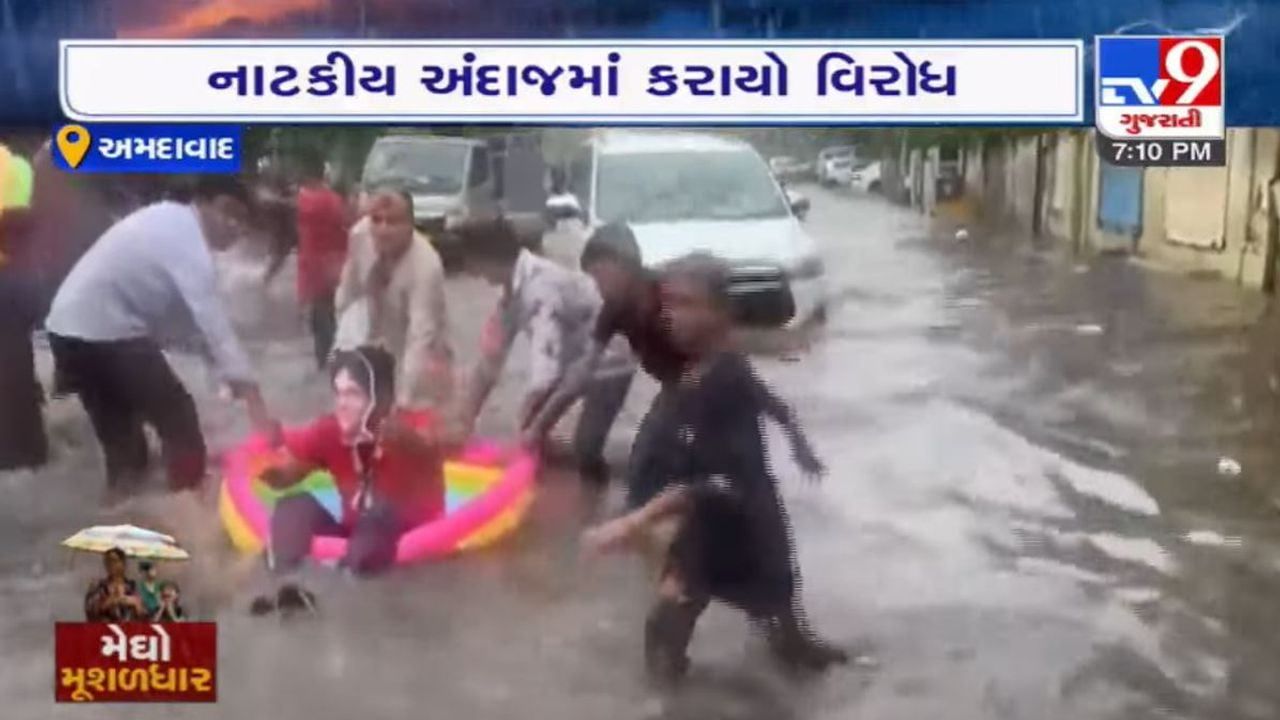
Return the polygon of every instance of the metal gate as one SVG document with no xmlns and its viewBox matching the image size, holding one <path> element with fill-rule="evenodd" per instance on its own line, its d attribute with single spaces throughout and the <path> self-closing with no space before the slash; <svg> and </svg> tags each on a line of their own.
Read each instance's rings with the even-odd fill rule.
<svg viewBox="0 0 1280 720">
<path fill-rule="evenodd" d="M 1100 169 L 1100 180 L 1098 210 L 1098 226 L 1108 232 L 1136 238 L 1141 234 L 1143 195 L 1143 172 L 1142 168 L 1119 167 L 1103 162 Z"/>
</svg>

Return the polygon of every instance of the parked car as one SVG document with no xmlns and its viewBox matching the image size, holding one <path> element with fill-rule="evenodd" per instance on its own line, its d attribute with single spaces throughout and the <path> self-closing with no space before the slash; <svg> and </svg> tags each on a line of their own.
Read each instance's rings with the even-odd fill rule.
<svg viewBox="0 0 1280 720">
<path fill-rule="evenodd" d="M 826 184 L 830 187 L 847 187 L 851 184 L 854 173 L 854 161 L 851 155 L 850 157 L 838 157 L 828 161 L 827 164 L 826 176 L 827 180 Z"/>
<path fill-rule="evenodd" d="M 822 149 L 818 155 L 816 163 L 816 179 L 825 186 L 831 186 L 839 184 L 839 176 L 850 170 L 854 160 L 855 150 L 852 146 L 836 146 Z M 845 185 L 849 179 L 845 177 Z"/>
<path fill-rule="evenodd" d="M 882 164 L 878 160 L 867 164 L 853 171 L 850 182 L 850 187 L 856 191 L 866 193 L 879 193 L 882 189 Z"/>
<path fill-rule="evenodd" d="M 825 268 L 814 241 L 800 223 L 809 201 L 800 193 L 782 188 L 759 153 L 747 143 L 715 135 L 674 132 L 608 130 L 596 134 L 576 152 L 570 164 L 569 185 L 585 212 L 576 243 L 580 246 L 592 228 L 611 222 L 627 222 L 635 233 L 645 265 L 654 267 L 696 251 L 709 252 L 733 265 L 733 293 L 737 318 L 745 324 L 772 326 L 800 324 L 819 315 L 826 302 Z"/>
<path fill-rule="evenodd" d="M 784 182 L 790 182 L 803 180 L 813 176 L 813 167 L 811 163 L 807 163 L 791 156 L 778 156 L 770 158 L 769 163 L 771 171 L 778 180 Z"/>
</svg>

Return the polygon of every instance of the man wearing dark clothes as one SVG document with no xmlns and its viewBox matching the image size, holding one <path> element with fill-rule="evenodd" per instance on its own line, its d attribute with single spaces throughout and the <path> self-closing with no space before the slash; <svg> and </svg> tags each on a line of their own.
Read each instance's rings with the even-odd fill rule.
<svg viewBox="0 0 1280 720">
<path fill-rule="evenodd" d="M 634 507 L 644 503 L 660 490 L 663 479 L 670 475 L 657 435 L 670 425 L 672 392 L 689 360 L 687 352 L 672 341 L 663 313 L 658 275 L 643 266 L 639 248 L 629 227 L 623 224 L 611 224 L 598 229 L 584 247 L 580 260 L 583 270 L 595 279 L 604 303 L 593 338 L 587 350 L 565 377 L 526 431 L 525 444 L 536 444 L 551 428 L 591 379 L 606 346 L 615 335 L 623 335 L 628 341 L 642 368 L 662 386 L 642 422 L 633 445 L 627 472 L 628 502 Z M 822 468 L 783 403 L 774 401 L 765 406 L 766 411 L 786 428 L 797 460 L 807 472 L 818 472 Z M 625 398 L 628 385 L 620 385 L 614 392 L 619 406 Z"/>
<path fill-rule="evenodd" d="M 799 575 L 788 517 L 767 464 L 762 418 L 777 401 L 768 393 L 745 357 L 726 348 L 729 329 L 728 274 L 719 262 L 707 256 L 690 256 L 669 268 L 662 298 L 673 344 L 687 354 L 688 362 L 679 379 L 668 386 L 666 419 L 670 424 L 655 441 L 667 462 L 660 490 L 634 511 L 587 531 L 586 545 L 600 552 L 632 539 L 662 521 L 674 518 L 678 525 L 659 580 L 659 597 L 646 622 L 645 651 L 647 668 L 660 679 L 675 680 L 688 668 L 687 649 L 697 618 L 713 598 L 743 610 L 767 631 L 773 650 L 783 661 L 796 668 L 821 669 L 847 660 L 846 654 L 809 633 L 799 601 Z"/>
<path fill-rule="evenodd" d="M 273 428 L 246 356 L 233 331 L 219 295 L 212 251 L 228 248 L 244 234 L 252 203 L 244 186 L 232 176 L 204 176 L 191 203 L 159 202 L 139 209 L 114 225 L 81 257 L 57 293 L 45 323 L 63 388 L 78 395 L 104 450 L 109 490 L 119 492 L 140 481 L 150 460 L 143 424 L 151 424 L 160 438 L 171 489 L 194 488 L 204 479 L 206 450 L 194 402 L 162 353 L 162 346 L 198 347 L 237 397 L 246 402 L 250 418 L 261 429 Z"/>
</svg>

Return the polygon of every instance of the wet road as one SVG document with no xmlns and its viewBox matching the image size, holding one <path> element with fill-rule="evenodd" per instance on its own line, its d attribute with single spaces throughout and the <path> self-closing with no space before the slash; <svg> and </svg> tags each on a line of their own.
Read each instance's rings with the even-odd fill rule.
<svg viewBox="0 0 1280 720">
<path fill-rule="evenodd" d="M 217 524 L 193 501 L 150 498 L 124 511 L 133 521 L 155 516 L 197 551 L 183 585 L 220 623 L 220 701 L 215 707 L 98 707 L 94 718 L 366 717 L 599 718 L 905 718 L 1272 718 L 1280 716 L 1274 605 L 1280 594 L 1280 518 L 1269 499 L 1277 407 L 1271 324 L 1257 321 L 1261 300 L 1223 285 L 1153 275 L 1119 259 L 1079 268 L 1021 242 L 976 236 L 967 244 L 929 234 L 920 217 L 871 199 L 810 189 L 814 204 L 807 225 L 821 242 L 837 298 L 827 325 L 795 361 L 759 358 L 763 374 L 796 403 L 832 473 L 820 486 L 805 485 L 774 436 L 775 464 L 795 524 L 810 611 L 821 632 L 868 652 L 874 661 L 803 683 L 775 673 L 737 615 L 716 607 L 703 618 L 692 651 L 696 669 L 684 693 L 666 699 L 651 694 L 640 681 L 640 629 L 648 592 L 638 560 L 579 561 L 574 551 L 572 481 L 554 477 L 520 541 L 497 553 L 403 571 L 375 583 L 322 582 L 324 620 L 288 626 L 244 617 L 239 565 L 224 554 Z M 69 570 L 56 541 L 97 518 L 98 471 L 87 424 L 73 403 L 55 401 L 49 416 L 60 458 L 42 473 L 0 476 L 1 651 L 7 661 L 0 683 L 5 718 L 62 718 L 87 712 L 51 704 L 51 619 L 77 619 L 81 590 L 96 565 L 86 558 Z M 266 305 L 246 274 L 230 279 L 273 404 L 287 420 L 301 420 L 323 409 L 326 389 L 311 369 L 285 278 Z M 246 429 L 235 409 L 217 401 L 197 367 L 183 365 L 215 448 L 233 442 Z M 455 279 L 451 299 L 461 355 L 469 356 L 476 332 L 464 318 L 493 299 L 492 291 Z M 493 435 L 507 432 L 518 376 L 511 374 L 482 423 Z M 634 391 L 612 449 L 620 455 L 653 388 L 647 380 Z M 1218 474 L 1219 455 L 1237 457 L 1245 471 L 1237 477 Z"/>
</svg>

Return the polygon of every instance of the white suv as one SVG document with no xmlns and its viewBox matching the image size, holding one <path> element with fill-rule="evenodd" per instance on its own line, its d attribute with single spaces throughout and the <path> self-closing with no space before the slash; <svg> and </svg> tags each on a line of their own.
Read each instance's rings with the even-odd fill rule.
<svg viewBox="0 0 1280 720">
<path fill-rule="evenodd" d="M 668 131 L 609 131 L 600 131 L 578 151 L 569 168 L 569 185 L 585 213 L 574 246 L 580 249 L 590 229 L 616 220 L 628 223 L 636 237 L 646 266 L 654 267 L 693 252 L 704 251 L 730 262 L 735 270 L 731 289 L 740 321 L 755 325 L 795 325 L 817 317 L 825 304 L 825 269 L 816 245 L 799 221 L 809 203 L 801 195 L 784 192 L 762 157 L 747 143 L 719 136 Z"/>
</svg>

